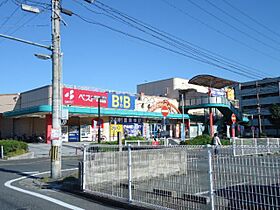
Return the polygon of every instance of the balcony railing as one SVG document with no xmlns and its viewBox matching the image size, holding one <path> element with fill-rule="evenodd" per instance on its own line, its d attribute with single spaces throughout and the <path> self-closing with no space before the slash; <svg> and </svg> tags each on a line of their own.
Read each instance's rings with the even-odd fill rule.
<svg viewBox="0 0 280 210">
<path fill-rule="evenodd" d="M 185 99 L 184 102 L 184 106 L 193 106 L 207 104 L 225 104 L 231 106 L 231 103 L 227 98 L 223 97 L 211 97 L 206 96 L 197 98 L 189 99 Z M 181 107 L 182 106 L 182 102 L 180 102 Z"/>
</svg>

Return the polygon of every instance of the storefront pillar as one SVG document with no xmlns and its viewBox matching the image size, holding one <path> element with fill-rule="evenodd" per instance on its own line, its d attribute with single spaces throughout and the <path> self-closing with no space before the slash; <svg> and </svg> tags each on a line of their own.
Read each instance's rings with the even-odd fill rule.
<svg viewBox="0 0 280 210">
<path fill-rule="evenodd" d="M 213 137 L 214 135 L 214 125 L 213 120 L 214 122 L 213 117 L 213 113 L 212 108 L 209 108 L 209 117 L 210 131 L 210 136 Z"/>
<path fill-rule="evenodd" d="M 51 144 L 51 137 L 52 121 L 52 116 L 51 114 L 47 114 L 46 117 L 46 130 L 45 135 L 46 133 L 45 139 L 46 137 L 46 142 L 47 144 Z"/>
</svg>

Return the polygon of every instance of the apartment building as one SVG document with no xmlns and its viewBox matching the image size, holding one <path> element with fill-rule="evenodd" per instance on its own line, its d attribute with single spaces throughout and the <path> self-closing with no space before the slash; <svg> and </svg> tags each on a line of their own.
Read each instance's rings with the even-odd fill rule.
<svg viewBox="0 0 280 210">
<path fill-rule="evenodd" d="M 264 133 L 270 136 L 280 137 L 280 133 L 279 126 L 278 127 L 270 122 L 271 114 L 269 110 L 272 104 L 280 104 L 280 76 L 275 78 L 267 78 L 260 80 L 253 81 L 241 83 L 235 86 L 235 92 L 237 99 L 239 99 L 241 109 L 244 114 L 248 114 L 252 121 L 252 125 L 251 129 L 257 134 L 260 133 Z"/>
</svg>

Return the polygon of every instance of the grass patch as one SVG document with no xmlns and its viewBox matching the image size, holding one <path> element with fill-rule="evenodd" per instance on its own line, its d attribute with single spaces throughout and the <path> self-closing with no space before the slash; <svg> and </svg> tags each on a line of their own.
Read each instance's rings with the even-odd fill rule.
<svg viewBox="0 0 280 210">
<path fill-rule="evenodd" d="M 5 155 L 7 157 L 12 157 L 21 155 L 27 153 L 27 151 L 22 149 L 19 149 L 13 152 L 10 152 Z"/>
<path fill-rule="evenodd" d="M 23 154 L 24 154 L 28 151 L 28 147 L 27 143 L 21 141 L 13 140 L 0 140 L 0 145 L 3 146 L 4 156 L 9 157 L 17 156 Z"/>
</svg>

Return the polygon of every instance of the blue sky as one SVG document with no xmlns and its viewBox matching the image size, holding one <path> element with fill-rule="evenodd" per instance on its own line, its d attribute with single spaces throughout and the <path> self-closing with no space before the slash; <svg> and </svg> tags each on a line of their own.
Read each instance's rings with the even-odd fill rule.
<svg viewBox="0 0 280 210">
<path fill-rule="evenodd" d="M 248 66 L 243 72 L 247 76 L 230 72 L 222 68 L 202 63 L 186 57 L 157 47 L 96 25 L 87 23 L 76 16 L 62 16 L 68 26 L 61 26 L 61 43 L 63 55 L 63 79 L 65 84 L 131 92 L 136 92 L 136 85 L 141 83 L 174 77 L 180 77 L 189 79 L 198 74 L 210 74 L 242 82 L 252 80 L 250 71 L 260 70 L 263 76 L 280 76 L 280 15 L 279 11 L 280 1 L 276 0 L 234 0 L 175 0 L 144 0 L 140 1 L 122 0 L 99 0 L 96 4 L 100 7 L 104 4 L 114 8 L 126 14 L 191 43 Z M 33 53 L 49 53 L 47 50 L 0 38 L 1 75 L 0 80 L 0 94 L 21 92 L 52 83 L 51 82 L 51 62 L 37 59 Z M 47 8 L 39 15 L 23 12 L 15 2 L 24 2 L 37 5 L 36 2 L 51 3 L 46 0 L 38 0 L 26 1 L 0 0 L 0 33 L 18 37 L 48 45 L 51 43 L 51 13 Z M 97 21 L 103 24 L 168 48 L 174 50 L 174 48 L 129 26 L 124 25 L 99 13 L 105 13 L 94 5 L 87 4 L 82 0 L 63 0 L 61 6 L 88 20 Z M 264 25 L 264 27 L 253 21 L 250 17 Z M 225 2 L 230 2 L 238 11 Z M 90 12 L 86 7 L 98 13 Z M 239 11 L 246 13 L 247 17 L 243 15 Z M 225 12 L 233 17 L 228 16 Z"/>
</svg>

